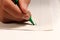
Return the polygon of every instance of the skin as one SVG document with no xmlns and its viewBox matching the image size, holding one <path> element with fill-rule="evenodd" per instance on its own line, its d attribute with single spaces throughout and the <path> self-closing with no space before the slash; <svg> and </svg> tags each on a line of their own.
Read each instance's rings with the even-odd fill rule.
<svg viewBox="0 0 60 40">
<path fill-rule="evenodd" d="M 12 22 L 14 21 L 14 22 L 25 22 L 25 21 L 29 20 L 30 16 L 32 15 L 30 13 L 28 9 L 28 6 L 30 2 L 30 0 L 19 0 L 19 6 L 20 6 L 20 8 L 18 6 L 14 4 L 14 2 L 12 0 L 0 0 L 0 21 L 3 22 L 3 23 Z M 23 13 L 22 13 L 23 10 Z M 21 9 L 20 8 L 21 8 Z M 22 11 L 21 11 L 22 10 Z"/>
</svg>

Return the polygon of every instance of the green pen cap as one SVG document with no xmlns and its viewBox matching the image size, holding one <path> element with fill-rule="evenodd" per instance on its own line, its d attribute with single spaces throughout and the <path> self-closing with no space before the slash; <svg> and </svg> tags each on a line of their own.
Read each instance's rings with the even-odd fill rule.
<svg viewBox="0 0 60 40">
<path fill-rule="evenodd" d="M 29 21 L 34 25 L 35 25 L 32 19 L 32 17 L 30 17 Z M 14 0 L 14 3 L 18 5 L 19 6 L 18 4 L 18 0 Z"/>
</svg>

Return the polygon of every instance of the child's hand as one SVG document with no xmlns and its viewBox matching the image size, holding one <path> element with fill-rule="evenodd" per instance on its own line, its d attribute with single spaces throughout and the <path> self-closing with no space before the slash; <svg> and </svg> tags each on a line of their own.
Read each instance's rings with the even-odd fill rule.
<svg viewBox="0 0 60 40">
<path fill-rule="evenodd" d="M 20 9 L 18 6 L 14 4 L 14 2 L 12 0 L 0 0 L 0 19 L 2 22 L 8 22 L 8 21 L 12 21 L 13 20 L 13 21 L 23 21 L 23 20 L 29 20 L 30 17 L 31 15 L 30 13 L 27 13 L 27 12 L 30 12 L 28 11 L 28 6 L 30 2 L 30 0 L 19 0 Z M 22 13 L 23 10 L 23 13 Z M 21 9 L 20 8 L 21 8 Z M 22 11 L 21 10 L 22 10 Z"/>
</svg>

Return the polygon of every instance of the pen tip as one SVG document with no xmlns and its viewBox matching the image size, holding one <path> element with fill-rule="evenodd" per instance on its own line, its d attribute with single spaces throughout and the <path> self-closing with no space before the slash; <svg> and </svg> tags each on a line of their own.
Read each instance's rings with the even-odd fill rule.
<svg viewBox="0 0 60 40">
<path fill-rule="evenodd" d="M 32 17 L 30 17 L 29 21 L 34 25 L 35 25 L 32 19 Z"/>
</svg>

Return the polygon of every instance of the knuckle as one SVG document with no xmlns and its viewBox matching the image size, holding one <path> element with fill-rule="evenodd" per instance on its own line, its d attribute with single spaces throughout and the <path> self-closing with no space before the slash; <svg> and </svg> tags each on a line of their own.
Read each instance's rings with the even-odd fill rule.
<svg viewBox="0 0 60 40">
<path fill-rule="evenodd" d="M 8 7 L 8 3 L 7 0 L 5 0 L 2 2 L 3 8 L 7 8 Z"/>
</svg>

